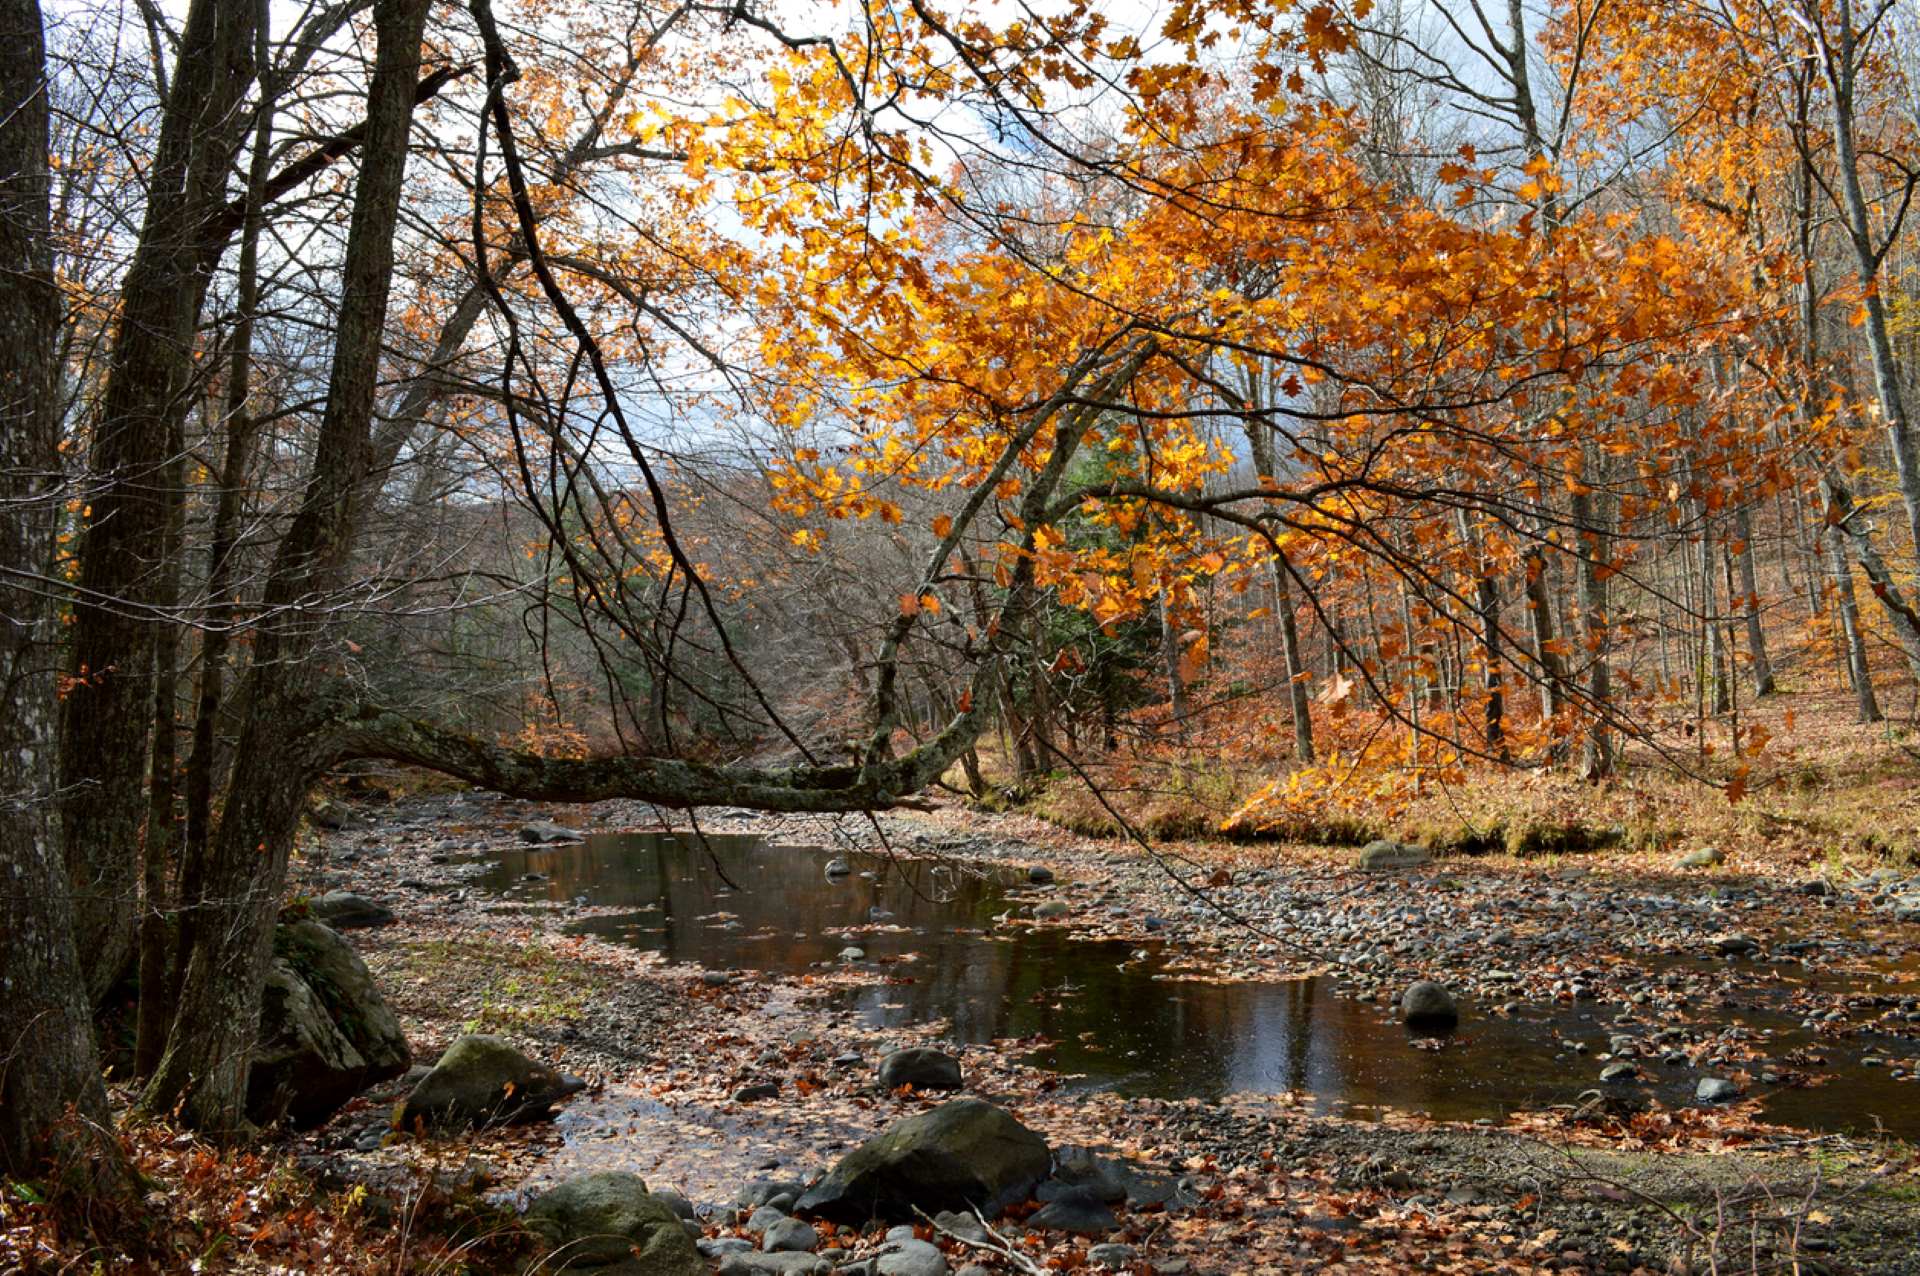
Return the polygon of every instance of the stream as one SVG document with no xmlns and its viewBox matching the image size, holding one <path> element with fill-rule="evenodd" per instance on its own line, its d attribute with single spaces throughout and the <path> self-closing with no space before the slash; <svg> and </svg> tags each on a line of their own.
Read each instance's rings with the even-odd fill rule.
<svg viewBox="0 0 1920 1276">
<path fill-rule="evenodd" d="M 876 979 L 835 995 L 869 1027 L 935 1025 L 953 1043 L 990 1043 L 1064 1077 L 1065 1085 L 1164 1098 L 1214 1098 L 1233 1092 L 1301 1092 L 1320 1110 L 1360 1117 L 1389 1108 L 1451 1121 L 1500 1120 L 1512 1112 L 1568 1102 L 1594 1087 L 1616 1005 L 1524 1006 L 1505 1016 L 1464 1001 L 1460 1028 L 1447 1039 L 1421 1041 L 1398 1022 L 1390 1007 L 1340 996 L 1330 976 L 1270 982 L 1217 982 L 1198 974 L 1178 944 L 1077 937 L 1073 927 L 1016 922 L 1049 892 L 1006 870 L 980 870 L 934 861 L 846 855 L 851 873 L 828 874 L 828 851 L 777 846 L 751 836 L 714 834 L 702 843 L 665 834 L 595 835 L 582 843 L 491 852 L 473 886 L 499 900 L 585 907 L 593 912 L 565 929 L 659 954 L 667 962 L 794 976 L 841 964 L 843 949 L 859 948 L 865 956 L 845 964 Z M 1751 1032 L 1767 1060 L 1810 1050 L 1828 1061 L 1823 1085 L 1755 1088 L 1769 1120 L 1820 1131 L 1873 1131 L 1920 1140 L 1920 1103 L 1912 1085 L 1860 1061 L 1869 1053 L 1915 1063 L 1913 1042 L 1818 1038 L 1784 1007 L 1789 990 L 1820 978 L 1792 963 L 1754 968 L 1753 999 L 1712 1013 Z M 1691 1101 L 1701 1070 L 1643 1058 L 1641 1087 L 1674 1107 Z M 1917 985 L 1910 979 L 1875 990 L 1912 995 Z M 1592 1053 L 1577 1056 L 1568 1043 L 1587 1042 Z"/>
</svg>

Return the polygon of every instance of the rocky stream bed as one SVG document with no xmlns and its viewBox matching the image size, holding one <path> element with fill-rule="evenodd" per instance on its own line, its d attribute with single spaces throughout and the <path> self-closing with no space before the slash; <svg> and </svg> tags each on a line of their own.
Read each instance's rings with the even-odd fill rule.
<svg viewBox="0 0 1920 1276">
<path fill-rule="evenodd" d="M 532 1206 L 582 1178 L 670 1204 L 702 1270 L 929 1274 L 1092 1266 L 1146 1273 L 1334 1270 L 1919 1271 L 1920 1197 L 1907 1140 L 1918 1135 L 1920 880 L 1725 862 L 1713 853 L 1662 862 L 1603 853 L 1544 864 L 1425 858 L 1404 848 L 1182 847 L 1154 857 L 957 809 L 846 822 L 701 811 L 709 842 L 598 836 L 657 827 L 657 813 L 613 804 L 570 812 L 461 793 L 328 810 L 300 869 L 311 897 L 349 891 L 370 914 L 345 922 L 422 1060 L 473 1032 L 500 1037 L 583 1084 L 550 1122 L 456 1134 L 392 1127 L 392 1104 L 422 1080 L 423 1066 L 302 1137 L 324 1173 L 376 1182 L 425 1156 L 457 1163 L 500 1198 Z M 802 1192 L 876 1135 L 943 1110 L 956 1094 L 986 1103 L 1052 1149 L 1051 1162 L 985 1236 L 972 1218 L 868 1209 L 830 1220 Z M 1453 1032 L 1411 1035 L 1399 1022 L 1399 998 L 1414 980 L 1436 980 L 1460 1009 Z M 894 1052 L 916 1046 L 947 1062 L 904 1086 Z M 1061 1198 L 1100 1208 L 1062 1226 Z M 1151 1184 L 1153 1199 L 1115 1194 L 1118 1182 Z"/>
</svg>

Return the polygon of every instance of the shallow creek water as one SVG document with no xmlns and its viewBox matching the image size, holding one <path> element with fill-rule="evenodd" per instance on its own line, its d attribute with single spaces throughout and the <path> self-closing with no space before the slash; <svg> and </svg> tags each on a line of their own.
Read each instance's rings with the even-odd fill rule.
<svg viewBox="0 0 1920 1276">
<path fill-rule="evenodd" d="M 1321 1108 L 1361 1116 L 1382 1107 L 1466 1121 L 1570 1100 L 1598 1084 L 1596 1059 L 1568 1052 L 1567 1039 L 1605 1051 L 1615 1008 L 1526 1006 L 1506 1017 L 1466 1003 L 1460 1030 L 1439 1049 L 1421 1048 L 1384 1006 L 1337 996 L 1332 978 L 1223 983 L 1182 975 L 1177 945 L 1076 938 L 1069 927 L 1000 924 L 996 919 L 1039 894 L 1008 872 L 975 872 L 933 862 L 849 856 L 854 873 L 829 877 L 827 851 L 776 846 L 745 836 L 711 835 L 704 846 L 668 835 L 597 835 L 583 843 L 494 853 L 474 886 L 501 899 L 578 903 L 595 911 L 566 928 L 713 969 L 802 975 L 855 945 L 885 980 L 840 994 L 863 1021 L 876 1028 L 942 1023 L 944 1038 L 963 1043 L 995 1042 L 1079 1086 L 1164 1098 L 1211 1098 L 1232 1092 L 1302 1092 Z M 1813 979 L 1803 967 L 1775 969 L 1752 1005 L 1713 1012 L 1765 1036 L 1769 1058 L 1813 1045 L 1831 1061 L 1831 1080 L 1822 1086 L 1768 1092 L 1764 1111 L 1773 1120 L 1820 1130 L 1873 1130 L 1920 1139 L 1920 1088 L 1859 1064 L 1863 1043 L 1814 1039 L 1782 1005 L 1791 985 Z M 1669 1105 L 1689 1102 L 1699 1070 L 1645 1061 L 1651 1088 Z M 1908 1043 L 1878 1041 L 1877 1053 L 1907 1055 Z M 876 908 L 892 915 L 873 929 Z"/>
</svg>

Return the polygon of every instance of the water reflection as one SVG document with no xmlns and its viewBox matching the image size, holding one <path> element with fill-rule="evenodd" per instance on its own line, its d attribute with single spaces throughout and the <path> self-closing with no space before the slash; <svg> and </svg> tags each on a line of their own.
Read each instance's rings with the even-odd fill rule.
<svg viewBox="0 0 1920 1276">
<path fill-rule="evenodd" d="M 705 844 L 662 835 L 595 836 L 582 844 L 501 853 L 478 884 L 489 892 L 521 899 L 575 901 L 622 910 L 571 923 L 567 928 L 662 954 L 668 961 L 796 974 L 835 960 L 848 945 L 860 947 L 889 979 L 848 992 L 846 1004 L 876 1028 L 946 1021 L 948 1038 L 965 1043 L 1044 1039 L 1030 1054 L 1034 1062 L 1097 1087 L 1161 1097 L 1212 1097 L 1235 1091 L 1309 1093 L 1323 1107 L 1388 1107 L 1460 1121 L 1568 1100 L 1594 1084 L 1594 1060 L 1561 1054 L 1556 1033 L 1601 1041 L 1609 1029 L 1584 1008 L 1511 1018 L 1470 1014 L 1461 1033 L 1424 1049 L 1379 1006 L 1338 997 L 1328 979 L 1226 985 L 1164 975 L 1166 958 L 1155 943 L 1138 959 L 1131 943 L 1073 939 L 1065 929 L 1000 924 L 1024 875 L 982 873 L 951 865 L 850 855 L 853 874 L 828 875 L 826 852 L 770 846 L 752 837 L 713 835 Z M 1920 1133 L 1904 1086 L 1855 1069 L 1842 1082 L 1819 1091 L 1785 1092 L 1773 1101 L 1779 1118 L 1818 1127 L 1870 1126 L 1876 1113 L 1896 1132 Z M 1658 1069 L 1661 1098 L 1684 1103 L 1698 1074 L 1687 1068 Z M 1790 1030 L 1791 1020 L 1747 1016 L 1757 1026 Z"/>
</svg>

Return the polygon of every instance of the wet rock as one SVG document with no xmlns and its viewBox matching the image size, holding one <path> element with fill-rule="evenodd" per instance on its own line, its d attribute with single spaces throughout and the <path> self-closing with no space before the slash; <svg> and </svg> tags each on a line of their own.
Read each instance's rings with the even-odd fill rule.
<svg viewBox="0 0 1920 1276">
<path fill-rule="evenodd" d="M 940 1050 L 924 1047 L 911 1047 L 890 1052 L 879 1064 L 878 1081 L 883 1089 L 892 1090 L 909 1084 L 916 1090 L 956 1090 L 962 1088 L 962 1071 L 959 1059 Z"/>
<path fill-rule="evenodd" d="M 309 910 L 314 917 L 336 931 L 377 926 L 391 923 L 395 918 L 393 912 L 383 905 L 359 895 L 343 890 L 332 890 L 309 902 Z"/>
<path fill-rule="evenodd" d="M 1402 997 L 1400 1006 L 1403 1022 L 1415 1028 L 1451 1028 L 1457 1025 L 1459 1018 L 1458 1008 L 1452 996 L 1444 986 L 1432 980 L 1422 980 L 1409 985 Z"/>
<path fill-rule="evenodd" d="M 813 1227 L 797 1219 L 784 1217 L 775 1221 L 763 1230 L 761 1249 L 768 1252 L 811 1252 L 819 1245 L 819 1234 Z"/>
<path fill-rule="evenodd" d="M 735 1103 L 747 1103 L 776 1098 L 781 1090 L 776 1082 L 760 1082 L 744 1086 L 735 1091 L 732 1097 Z"/>
<path fill-rule="evenodd" d="M 844 963 L 860 962 L 866 958 L 865 950 L 853 946 L 842 948 L 838 954 L 838 960 Z"/>
<path fill-rule="evenodd" d="M 1116 1269 L 1124 1268 L 1136 1260 L 1137 1252 L 1133 1246 L 1119 1243 L 1106 1243 L 1093 1246 L 1087 1251 L 1087 1257 L 1090 1262 Z"/>
<path fill-rule="evenodd" d="M 1760 947 L 1759 943 L 1750 936 L 1738 933 L 1729 933 L 1714 937 L 1711 942 L 1714 951 L 1721 955 L 1734 956 L 1750 955 L 1758 951 Z"/>
<path fill-rule="evenodd" d="M 823 870 L 827 877 L 837 877 L 850 875 L 853 871 L 850 862 L 843 858 L 836 857 L 828 861 Z"/>
<path fill-rule="evenodd" d="M 1638 1076 L 1638 1068 L 1634 1063 L 1623 1061 L 1607 1064 L 1599 1074 L 1599 1078 L 1603 1083 L 1616 1084 L 1630 1082 Z"/>
<path fill-rule="evenodd" d="M 1355 863 L 1358 868 L 1369 871 L 1378 871 L 1411 868 L 1430 863 L 1432 859 L 1431 853 L 1416 845 L 1383 839 L 1367 844 L 1359 853 Z"/>
<path fill-rule="evenodd" d="M 578 831 L 551 821 L 532 821 L 522 826 L 518 834 L 520 841 L 531 844 L 557 844 L 583 841 L 583 837 Z"/>
<path fill-rule="evenodd" d="M 1104 1236 L 1113 1231 L 1119 1223 L 1109 1207 L 1088 1186 L 1070 1187 L 1025 1220 L 1030 1227 L 1089 1236 Z"/>
<path fill-rule="evenodd" d="M 877 1259 L 874 1269 L 878 1276 L 945 1276 L 949 1269 L 945 1257 L 935 1245 L 915 1238 L 889 1242 Z"/>
<path fill-rule="evenodd" d="M 395 1118 L 396 1127 L 410 1132 L 423 1125 L 428 1131 L 445 1132 L 479 1126 L 521 1123 L 545 1118 L 555 1103 L 585 1088 L 582 1080 L 533 1061 L 499 1036 L 472 1034 L 458 1038 L 400 1106 Z"/>
<path fill-rule="evenodd" d="M 1052 884 L 1055 880 L 1055 874 L 1050 868 L 1040 865 L 1035 865 L 1028 868 L 1028 879 L 1030 883 L 1038 885 Z"/>
<path fill-rule="evenodd" d="M 1725 1078 L 1705 1077 L 1698 1082 L 1695 1089 L 1695 1098 L 1702 1103 L 1714 1103 L 1730 1101 L 1738 1097 L 1740 1092 L 1739 1085 Z"/>
<path fill-rule="evenodd" d="M 1710 847 L 1694 851 L 1682 857 L 1678 862 L 1679 867 L 1685 869 L 1693 869 L 1717 866 L 1724 861 L 1724 854 L 1719 848 Z"/>
<path fill-rule="evenodd" d="M 671 1206 L 648 1193 L 643 1180 L 630 1172 L 604 1171 L 574 1176 L 537 1198 L 528 1211 L 525 1222 L 552 1250 L 551 1267 L 590 1268 L 619 1263 L 621 1272 L 637 1276 L 707 1276 L 707 1266 Z"/>
<path fill-rule="evenodd" d="M 874 1216 L 906 1217 L 917 1207 L 926 1211 L 979 1209 L 990 1217 L 1027 1195 L 1048 1172 L 1051 1158 L 1045 1141 L 1004 1110 L 977 1099 L 964 1098 L 898 1122 L 851 1152 L 797 1202 L 797 1209 L 837 1222 L 860 1223 Z"/>
<path fill-rule="evenodd" d="M 410 1049 L 398 1020 L 382 998 L 368 969 L 345 939 L 318 921 L 306 920 L 277 927 L 274 939 L 275 956 L 264 989 L 259 1040 L 251 1060 L 247 1086 L 248 1118 L 263 1125 L 284 1117 L 299 1128 L 319 1124 L 367 1087 L 404 1074 L 412 1062 Z"/>
</svg>

